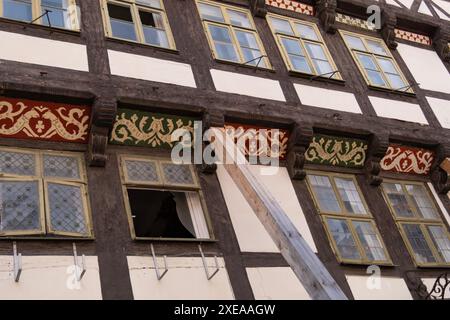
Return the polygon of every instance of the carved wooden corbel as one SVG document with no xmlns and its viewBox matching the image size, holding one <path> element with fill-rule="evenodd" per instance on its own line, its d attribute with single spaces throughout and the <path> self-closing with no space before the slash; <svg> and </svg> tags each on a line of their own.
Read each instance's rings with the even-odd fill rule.
<svg viewBox="0 0 450 320">
<path fill-rule="evenodd" d="M 294 128 L 291 134 L 289 141 L 287 157 L 287 168 L 291 179 L 296 180 L 302 180 L 306 177 L 306 173 L 304 170 L 305 160 L 305 153 L 309 147 L 312 140 L 314 134 L 312 125 L 304 123 L 297 123 Z"/>
<path fill-rule="evenodd" d="M 386 153 L 389 146 L 389 136 L 386 134 L 373 134 L 370 140 L 369 145 L 369 149 L 367 154 L 367 158 L 365 164 L 365 172 L 370 184 L 374 186 L 378 186 L 382 183 L 383 179 L 379 175 L 381 171 L 381 167 L 380 163 Z"/>
<path fill-rule="evenodd" d="M 441 25 L 437 30 L 433 38 L 433 43 L 436 51 L 443 61 L 450 63 L 450 27 L 449 27 L 445 25 Z"/>
<path fill-rule="evenodd" d="M 250 2 L 252 14 L 255 16 L 265 18 L 265 17 L 267 13 L 267 9 L 266 5 L 265 0 L 251 0 Z"/>
<path fill-rule="evenodd" d="M 334 34 L 337 29 L 335 24 L 336 16 L 337 0 L 318 0 L 315 7 L 316 11 L 316 15 L 320 20 L 323 27 L 326 32 Z"/>
<path fill-rule="evenodd" d="M 211 128 L 224 128 L 225 124 L 225 117 L 223 112 L 216 110 L 210 110 L 212 111 L 205 112 L 202 119 L 203 123 L 203 132 Z M 217 169 L 217 164 L 207 164 L 203 162 L 199 167 L 199 169 L 202 173 L 209 174 L 214 174 Z M 203 150 L 211 143 L 207 141 L 202 142 Z"/>
<path fill-rule="evenodd" d="M 382 11 L 381 18 L 381 34 L 388 47 L 391 49 L 396 49 L 398 45 L 396 41 L 395 28 L 397 24 L 397 19 L 396 15 L 392 12 L 387 10 L 387 8 L 386 8 Z"/>
<path fill-rule="evenodd" d="M 448 172 L 441 167 L 441 165 L 444 161 L 448 161 L 448 158 L 450 158 L 450 145 L 446 144 L 447 145 L 442 144 L 437 147 L 436 153 L 436 158 L 434 163 L 431 169 L 431 179 L 434 186 L 439 193 L 443 194 L 447 194 L 450 190 L 450 176 Z"/>
<path fill-rule="evenodd" d="M 117 110 L 117 105 L 116 101 L 111 99 L 97 98 L 93 105 L 93 119 L 91 127 L 90 138 L 89 137 L 88 162 L 90 166 L 105 166 L 106 160 L 107 160 L 106 151 L 108 143 L 109 132 L 113 125 Z"/>
</svg>

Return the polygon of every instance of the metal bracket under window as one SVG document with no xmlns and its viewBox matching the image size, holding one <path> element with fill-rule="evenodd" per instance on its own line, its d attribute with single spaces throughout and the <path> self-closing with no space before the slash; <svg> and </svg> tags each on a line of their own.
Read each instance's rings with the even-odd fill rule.
<svg viewBox="0 0 450 320">
<path fill-rule="evenodd" d="M 329 75 L 327 78 L 330 79 L 337 73 L 341 73 L 340 72 L 339 70 L 334 70 L 336 71 L 333 71 L 326 73 L 318 75 L 311 76 L 310 80 L 313 80 L 317 78 L 322 77 Z"/>
<path fill-rule="evenodd" d="M 50 28 L 52 27 L 50 18 L 49 13 L 53 12 L 52 11 L 47 9 L 44 9 L 45 12 L 41 15 L 28 23 L 28 24 L 32 24 L 44 16 L 46 16 L 48 23 L 48 24 Z M 24 30 L 26 27 L 27 26 L 24 26 Z"/>
<path fill-rule="evenodd" d="M 203 264 L 207 278 L 207 280 L 211 280 L 220 270 L 220 269 L 217 256 L 214 256 L 216 270 L 210 275 L 208 269 L 207 262 L 202 250 L 201 245 L 198 245 L 199 249 L 202 259 Z"/>
<path fill-rule="evenodd" d="M 254 61 L 258 60 L 258 61 L 255 67 L 258 67 L 261 62 L 262 59 L 268 56 L 265 55 L 262 55 L 258 57 L 248 61 L 242 64 L 246 65 Z"/>
<path fill-rule="evenodd" d="M 158 280 L 160 280 L 165 276 L 168 271 L 167 260 L 167 256 L 165 255 L 163 256 L 164 264 L 164 270 L 162 274 L 160 272 L 156 259 L 156 257 L 154 249 L 153 244 L 151 244 L 151 248 L 152 256 L 154 264 L 155 270 L 157 277 Z"/>
<path fill-rule="evenodd" d="M 395 89 L 392 90 L 395 91 L 405 92 L 412 88 L 414 86 L 418 86 L 421 84 L 419 83 L 414 83 L 403 87 Z"/>
<path fill-rule="evenodd" d="M 75 273 L 77 281 L 81 281 L 86 271 L 85 265 L 86 266 L 85 260 L 85 256 L 83 253 L 82 258 L 81 266 L 80 264 L 79 266 L 78 259 L 77 250 L 76 245 L 77 244 L 73 243 L 73 252 L 75 269 Z M 81 272 L 79 272 L 79 269 L 81 269 Z"/>
<path fill-rule="evenodd" d="M 21 253 L 17 254 L 17 247 L 16 242 L 13 242 L 13 262 L 14 274 L 14 278 L 15 282 L 19 282 L 22 270 L 22 257 Z"/>
</svg>

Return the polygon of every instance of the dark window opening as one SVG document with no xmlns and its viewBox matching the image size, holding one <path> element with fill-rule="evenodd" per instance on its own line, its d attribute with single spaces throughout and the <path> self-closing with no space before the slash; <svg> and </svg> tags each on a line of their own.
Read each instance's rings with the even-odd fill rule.
<svg viewBox="0 0 450 320">
<path fill-rule="evenodd" d="M 128 188 L 127 190 L 136 237 L 161 238 L 196 238 L 191 216 L 184 192 L 162 191 L 154 190 L 134 189 Z"/>
</svg>

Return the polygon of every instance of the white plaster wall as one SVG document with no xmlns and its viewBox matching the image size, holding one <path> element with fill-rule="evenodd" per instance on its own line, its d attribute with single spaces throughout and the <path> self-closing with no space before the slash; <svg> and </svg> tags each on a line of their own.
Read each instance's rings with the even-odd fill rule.
<svg viewBox="0 0 450 320">
<path fill-rule="evenodd" d="M 413 300 L 410 292 L 402 278 L 384 277 L 380 277 L 378 282 L 379 286 L 377 286 L 377 279 L 373 276 L 367 276 L 345 275 L 355 300 Z"/>
<path fill-rule="evenodd" d="M 85 260 L 87 271 L 79 283 L 74 276 L 74 260 L 73 256 L 22 256 L 22 271 L 19 282 L 14 282 L 13 265 L 13 257 L 12 256 L 0 256 L 0 300 L 16 300 L 20 299 L 27 300 L 91 300 L 102 299 L 98 262 L 96 256 L 86 256 Z"/>
<path fill-rule="evenodd" d="M 85 45 L 76 44 L 67 42 L 51 40 L 42 38 L 7 32 L 0 31 L 0 40 L 1 46 L 0 55 L 0 59 L 33 64 L 43 65 L 80 71 L 89 71 L 87 53 Z"/>
<path fill-rule="evenodd" d="M 419 105 L 396 100 L 387 99 L 376 97 L 369 96 L 370 101 L 378 116 L 388 118 L 406 121 L 419 123 L 424 124 L 428 124 L 428 123 Z"/>
<path fill-rule="evenodd" d="M 190 65 L 182 63 L 154 58 L 133 54 L 111 50 L 108 50 L 109 61 L 110 65 L 111 73 L 115 75 L 137 79 L 172 84 L 183 86 L 196 88 L 196 85 L 193 73 Z"/>
<path fill-rule="evenodd" d="M 361 114 L 362 113 L 359 105 L 354 95 L 350 93 L 339 91 L 326 89 L 298 84 L 294 84 L 297 93 L 302 104 L 307 105 L 329 109 L 347 112 L 357 113 Z"/>
<path fill-rule="evenodd" d="M 309 295 L 290 267 L 271 267 L 269 268 L 245 268 L 256 300 L 311 300 Z"/>
<path fill-rule="evenodd" d="M 426 287 L 428 292 L 429 292 L 432 290 L 435 283 L 437 279 L 435 278 L 421 278 L 422 281 Z M 450 290 L 446 289 L 448 290 L 445 290 L 444 298 L 446 299 L 450 299 Z"/>
<path fill-rule="evenodd" d="M 215 87 L 217 91 L 225 92 L 243 95 L 286 102 L 286 101 L 279 82 L 275 80 L 267 79 L 259 77 L 245 75 L 237 73 L 211 69 L 210 71 Z"/>
<path fill-rule="evenodd" d="M 417 83 L 419 83 L 422 89 L 447 93 L 450 93 L 450 75 L 443 63 L 435 51 L 431 48 L 429 50 L 408 45 L 399 42 L 397 49 Z"/>
<path fill-rule="evenodd" d="M 167 258 L 168 270 L 167 274 L 159 281 L 157 278 L 152 257 L 127 256 L 134 299 L 139 300 L 163 300 L 167 299 L 178 300 L 229 300 L 234 299 L 234 296 L 225 266 L 222 258 L 218 258 L 220 270 L 211 280 L 207 280 L 206 275 L 201 258 L 196 258 L 186 257 L 182 258 L 170 257 Z M 207 257 L 207 262 L 210 267 L 210 272 L 214 272 L 214 258 Z M 157 257 L 158 265 L 164 270 L 163 257 Z"/>
<path fill-rule="evenodd" d="M 223 166 L 219 165 L 217 171 L 219 181 L 238 241 L 241 251 L 246 252 L 280 252 L 272 239 L 236 185 Z M 249 166 L 251 171 L 259 181 L 265 185 L 286 213 L 299 232 L 310 246 L 313 251 L 317 252 L 312 236 L 301 207 L 299 203 L 286 168 L 280 168 L 276 174 L 272 175 L 264 175 L 260 173 L 263 166 Z"/>
<path fill-rule="evenodd" d="M 428 102 L 430 105 L 434 113 L 438 119 L 442 127 L 450 129 L 450 101 L 448 100 L 439 99 L 430 97 L 426 97 Z"/>
</svg>

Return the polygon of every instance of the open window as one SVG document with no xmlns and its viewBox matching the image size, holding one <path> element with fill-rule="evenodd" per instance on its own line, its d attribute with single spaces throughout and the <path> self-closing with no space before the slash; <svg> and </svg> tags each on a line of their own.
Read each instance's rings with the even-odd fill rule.
<svg viewBox="0 0 450 320">
<path fill-rule="evenodd" d="M 158 0 L 100 0 L 102 1 L 105 24 L 105 28 L 107 36 L 111 37 L 150 45 L 163 48 L 175 49 L 175 45 L 162 1 Z"/>
<path fill-rule="evenodd" d="M 166 160 L 141 157 L 121 156 L 121 165 L 125 203 L 129 215 L 132 234 L 135 239 L 210 239 L 210 234 L 206 217 L 206 211 L 201 190 L 194 170 L 191 165 L 178 165 Z"/>
<path fill-rule="evenodd" d="M 75 0 L 0 0 L 0 17 L 27 22 L 31 22 L 48 26 L 72 30 L 80 30 L 80 12 Z"/>
<path fill-rule="evenodd" d="M 74 153 L 24 150 L 20 149 L 0 148 L 0 236 L 23 236 L 36 235 L 82 237 L 88 237 L 92 236 L 86 181 L 82 156 Z"/>
</svg>

